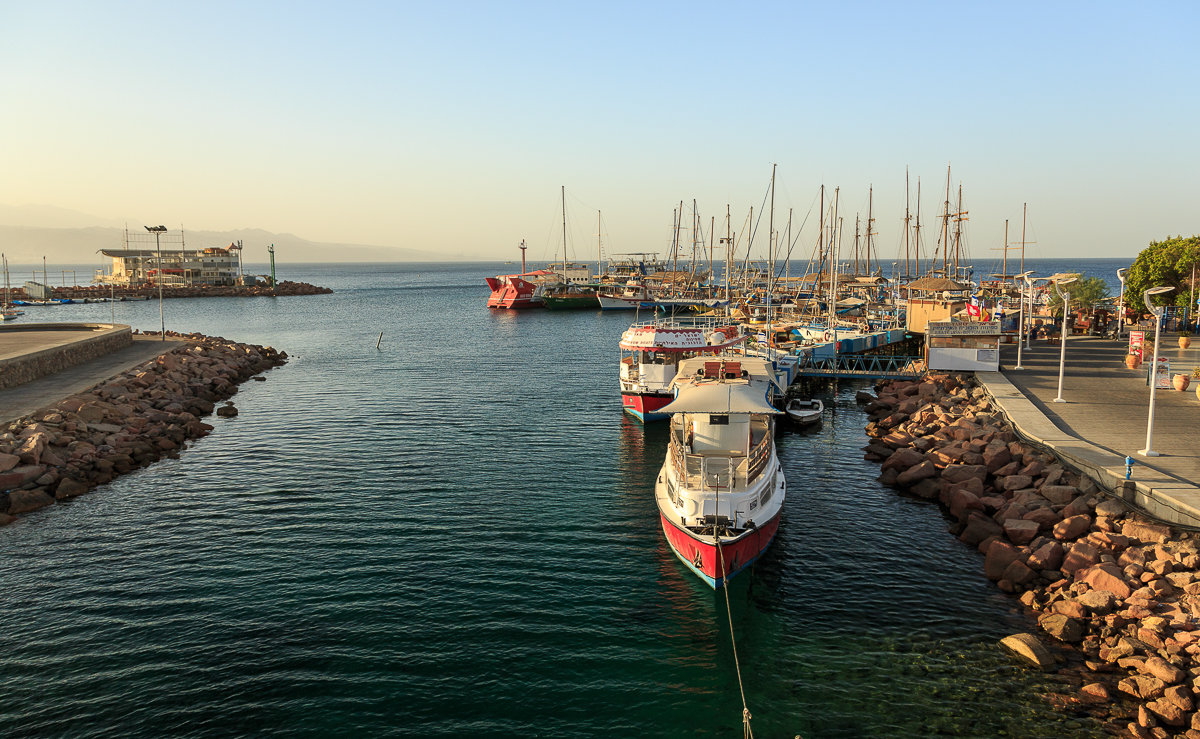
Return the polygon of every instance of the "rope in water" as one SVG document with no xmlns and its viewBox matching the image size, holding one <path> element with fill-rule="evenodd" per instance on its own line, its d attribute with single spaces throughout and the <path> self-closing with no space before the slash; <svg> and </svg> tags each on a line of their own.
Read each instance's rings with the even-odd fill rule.
<svg viewBox="0 0 1200 739">
<path fill-rule="evenodd" d="M 723 589 L 725 596 L 725 600 L 735 667 L 741 700 L 743 705 L 742 718 L 744 739 L 752 739 L 753 735 L 750 722 L 752 717 L 746 703 L 744 688 L 741 675 L 733 626 L 727 583 L 725 574 L 723 550 L 719 536 L 714 529 L 714 537 L 716 544 Z"/>
</svg>

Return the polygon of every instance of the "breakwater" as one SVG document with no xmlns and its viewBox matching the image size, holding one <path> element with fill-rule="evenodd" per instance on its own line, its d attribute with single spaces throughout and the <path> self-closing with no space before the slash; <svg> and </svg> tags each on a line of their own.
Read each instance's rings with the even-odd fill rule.
<svg viewBox="0 0 1200 739">
<path fill-rule="evenodd" d="M 939 501 L 952 520 L 951 531 L 964 543 L 982 552 L 985 575 L 1003 591 L 1016 595 L 1054 645 L 1069 645 L 1081 659 L 1076 692 L 1060 701 L 1065 708 L 1086 711 L 1107 720 L 1111 729 L 1140 737 L 1200 736 L 1200 714 L 1195 711 L 1200 683 L 1200 635 L 1195 618 L 1200 611 L 1200 549 L 1196 535 L 1159 524 L 1127 508 L 1122 500 L 1107 496 L 1095 481 L 1063 465 L 1052 455 L 1020 440 L 983 388 L 968 376 L 939 374 L 918 382 L 898 381 L 878 383 L 876 398 L 869 398 L 866 458 L 882 463 L 881 482 L 922 498 Z M 1017 651 L 1045 669 L 1058 670 L 1059 664 L 1037 639 L 1026 639 Z"/>
<path fill-rule="evenodd" d="M 325 294 L 333 293 L 331 289 L 304 282 L 281 280 L 273 287 L 266 284 L 247 286 L 217 286 L 213 285 L 163 286 L 162 293 L 164 299 L 214 297 L 280 297 Z M 156 299 L 160 293 L 158 287 L 153 285 L 121 286 L 116 288 L 106 285 L 52 287 L 52 294 L 55 299 L 68 299 L 82 301 L 107 301 L 114 296 L 118 299 Z M 12 300 L 30 300 L 23 287 L 14 287 L 10 291 Z"/>
<path fill-rule="evenodd" d="M 47 408 L 9 424 L 0 435 L 0 525 L 11 523 L 16 516 L 83 494 L 92 488 L 166 456 L 175 456 L 189 441 L 205 436 L 213 427 L 199 419 L 216 411 L 220 415 L 236 415 L 232 406 L 215 407 L 236 393 L 238 384 L 263 371 L 284 363 L 288 356 L 271 348 L 228 341 L 222 338 L 169 332 L 170 337 L 184 339 L 177 348 Z"/>
</svg>

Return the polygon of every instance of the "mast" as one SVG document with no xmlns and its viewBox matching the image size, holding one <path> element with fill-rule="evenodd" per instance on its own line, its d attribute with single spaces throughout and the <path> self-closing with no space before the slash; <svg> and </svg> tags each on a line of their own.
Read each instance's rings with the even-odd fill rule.
<svg viewBox="0 0 1200 739">
<path fill-rule="evenodd" d="M 950 206 L 950 169 L 949 165 L 947 169 L 946 190 L 946 195 L 944 203 L 943 224 L 943 229 L 941 242 L 942 248 L 943 265 L 942 273 L 943 277 L 948 277 L 949 257 L 949 230 L 948 226 L 950 218 L 949 212 Z"/>
<path fill-rule="evenodd" d="M 1023 203 L 1023 207 L 1021 239 L 1021 266 L 1020 271 L 1023 275 L 1024 271 L 1024 258 L 1026 238 L 1026 224 L 1027 202 Z"/>
<path fill-rule="evenodd" d="M 1008 237 L 1009 220 L 1006 218 L 1005 222 L 1003 255 L 1002 260 L 1002 285 L 1007 283 L 1008 278 L 1006 265 L 1007 261 Z"/>
<path fill-rule="evenodd" d="M 698 214 L 696 208 L 696 200 L 693 198 L 693 215 L 692 242 L 691 266 L 690 273 L 693 279 L 695 277 L 696 267 L 698 228 Z"/>
<path fill-rule="evenodd" d="M 767 291 L 767 319 L 768 347 L 770 344 L 770 302 L 774 272 L 774 236 L 773 223 L 775 192 L 775 174 L 777 165 L 773 163 L 772 168 L 770 209 L 769 216 L 768 239 L 768 268 L 767 283 L 766 287 Z"/>
<path fill-rule="evenodd" d="M 730 285 L 731 270 L 733 257 L 733 240 L 731 234 L 731 217 L 730 206 L 727 202 L 727 214 L 726 218 L 727 234 L 724 240 L 726 244 L 725 277 L 725 297 L 727 305 L 726 309 L 728 316 L 731 309 L 730 302 L 731 298 Z"/>
<path fill-rule="evenodd" d="M 906 181 L 905 185 L 906 191 L 906 207 L 904 221 L 905 270 L 904 273 L 906 278 L 910 278 L 910 263 L 911 259 L 910 250 L 910 208 L 909 185 L 909 174 L 907 166 L 906 169 Z"/>
<path fill-rule="evenodd" d="M 962 186 L 960 182 L 958 190 L 958 194 L 955 218 L 955 229 L 954 242 L 955 246 L 954 263 L 955 274 L 954 279 L 958 280 L 959 272 L 959 263 L 961 248 L 962 222 L 965 220 L 966 213 L 962 208 Z"/>
<path fill-rule="evenodd" d="M 566 222 L 565 199 L 565 185 L 561 186 L 562 200 L 562 220 L 563 242 L 563 283 L 568 282 L 567 269 L 567 237 Z"/>
<path fill-rule="evenodd" d="M 824 201 L 825 187 L 822 183 L 820 191 L 819 225 L 817 246 L 818 252 L 819 267 L 818 274 L 824 271 L 823 268 L 825 263 L 824 242 Z"/>
<path fill-rule="evenodd" d="M 871 253 L 872 247 L 873 207 L 873 184 L 869 188 L 868 215 L 866 226 L 865 242 L 866 258 L 866 272 L 867 276 L 871 276 Z"/>
<path fill-rule="evenodd" d="M 856 213 L 855 229 L 855 238 L 854 247 L 855 251 L 854 270 L 854 276 L 859 277 L 859 269 L 861 226 L 860 214 Z"/>
<path fill-rule="evenodd" d="M 916 211 L 914 235 L 914 245 L 916 272 L 917 277 L 921 275 L 920 262 L 920 217 L 921 187 L 920 178 L 918 178 L 917 206 Z"/>
<path fill-rule="evenodd" d="M 599 280 L 601 273 L 602 251 L 602 225 L 601 212 L 599 209 L 598 212 L 597 219 L 598 223 L 597 240 L 598 244 L 597 259 L 597 280 Z"/>
</svg>

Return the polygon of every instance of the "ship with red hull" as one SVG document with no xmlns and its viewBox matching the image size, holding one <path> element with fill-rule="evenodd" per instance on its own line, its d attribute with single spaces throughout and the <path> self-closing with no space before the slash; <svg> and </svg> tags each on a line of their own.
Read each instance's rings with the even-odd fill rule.
<svg viewBox="0 0 1200 739">
<path fill-rule="evenodd" d="M 668 320 L 661 320 L 634 324 L 622 334 L 619 346 L 623 353 L 619 375 L 623 409 L 643 422 L 664 420 L 669 416 L 660 410 L 675 398 L 670 386 L 677 373 L 680 362 L 692 357 L 726 351 L 741 343 L 744 339 L 737 325 L 697 321 L 691 322 Z"/>
<path fill-rule="evenodd" d="M 715 590 L 754 563 L 772 543 L 777 532 L 787 485 L 774 445 L 774 418 L 779 412 L 772 403 L 777 387 L 769 360 L 739 355 L 685 359 L 672 385 L 676 398 L 660 410 L 672 416 L 667 455 L 655 485 L 655 498 L 661 525 L 668 545 L 684 565 Z"/>
<path fill-rule="evenodd" d="M 547 276 L 553 276 L 553 272 L 546 270 L 538 270 L 533 272 L 484 278 L 492 292 L 487 303 L 487 308 L 508 309 L 526 309 L 543 307 L 542 300 L 534 293 Z"/>
</svg>

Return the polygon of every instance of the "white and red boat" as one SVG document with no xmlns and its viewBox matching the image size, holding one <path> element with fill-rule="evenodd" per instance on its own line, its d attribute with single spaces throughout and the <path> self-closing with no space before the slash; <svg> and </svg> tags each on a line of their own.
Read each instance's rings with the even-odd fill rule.
<svg viewBox="0 0 1200 739">
<path fill-rule="evenodd" d="M 622 334 L 619 346 L 622 351 L 619 376 L 624 410 L 644 422 L 666 419 L 668 415 L 659 411 L 675 397 L 669 386 L 677 374 L 680 361 L 703 354 L 715 354 L 729 349 L 745 340 L 736 324 L 684 322 L 667 320 L 634 324 Z"/>
<path fill-rule="evenodd" d="M 549 270 L 537 270 L 532 272 L 484 278 L 492 292 L 487 303 L 487 308 L 512 309 L 543 307 L 542 299 L 534 293 L 545 279 L 555 274 Z"/>
<path fill-rule="evenodd" d="M 599 292 L 597 298 L 602 310 L 635 310 L 641 307 L 643 303 L 650 303 L 654 301 L 654 294 L 640 279 L 634 278 L 628 281 L 623 288 L 618 292 L 611 288 Z"/>
<path fill-rule="evenodd" d="M 736 355 L 700 357 L 684 361 L 673 385 L 678 395 L 662 411 L 671 414 L 670 438 L 666 458 L 655 485 L 655 498 L 664 535 L 671 549 L 688 568 L 716 589 L 757 560 L 772 542 L 777 531 L 787 486 L 774 444 L 774 416 L 780 412 L 771 404 L 776 387 L 768 360 Z"/>
</svg>

